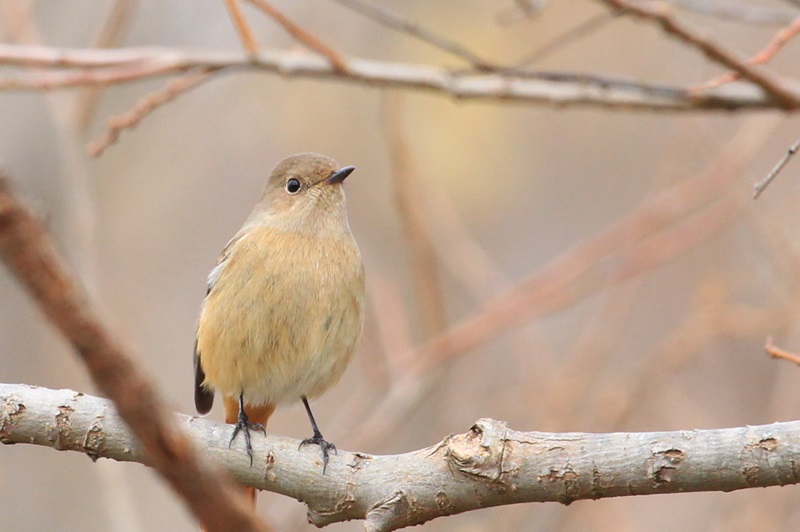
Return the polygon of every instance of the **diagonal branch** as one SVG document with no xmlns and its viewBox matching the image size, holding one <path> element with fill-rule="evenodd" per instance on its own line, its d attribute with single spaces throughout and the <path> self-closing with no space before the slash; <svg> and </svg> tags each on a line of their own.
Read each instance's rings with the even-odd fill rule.
<svg viewBox="0 0 800 532">
<path fill-rule="evenodd" d="M 771 60 L 784 46 L 800 32 L 800 17 L 798 17 L 785 27 L 780 29 L 769 43 L 759 52 L 754 56 L 747 60 L 747 64 L 764 64 Z M 698 85 L 692 90 L 701 90 L 718 86 L 737 80 L 742 76 L 737 72 L 729 72 L 707 82 Z"/>
<path fill-rule="evenodd" d="M 499 421 L 481 418 L 466 433 L 448 436 L 434 446 L 398 455 L 378 456 L 342 451 L 332 457 L 325 475 L 320 475 L 319 453 L 297 447 L 300 441 L 272 434 L 253 439 L 254 454 L 260 458 L 251 466 L 242 447 L 228 449 L 229 427 L 204 419 L 177 414 L 174 419 L 207 454 L 226 466 L 239 482 L 305 501 L 311 523 L 320 526 L 352 519 L 365 519 L 367 531 L 385 531 L 419 524 L 435 518 L 487 507 L 526 502 L 559 502 L 565 505 L 577 500 L 637 495 L 709 491 L 725 491 L 800 483 L 794 464 L 800 459 L 800 421 L 714 430 L 686 430 L 670 432 L 604 434 L 520 432 Z M 53 390 L 22 385 L 0 384 L 0 442 L 41 445 L 124 461 L 147 463 L 139 442 L 134 439 L 107 400 L 67 390 Z"/>
<path fill-rule="evenodd" d="M 700 0 L 667 0 L 671 4 L 676 7 L 718 19 L 757 25 L 775 25 L 788 24 L 796 17 L 796 13 L 789 9 L 773 8 L 755 3 L 746 3 L 733 0 L 716 1 Z"/>
<path fill-rule="evenodd" d="M 310 49 L 317 52 L 329 61 L 336 71 L 343 72 L 347 70 L 347 64 L 345 58 L 312 34 L 296 24 L 291 20 L 282 12 L 265 0 L 246 0 L 257 7 L 278 23 L 298 41 Z"/>
<path fill-rule="evenodd" d="M 163 87 L 146 95 L 140 99 L 132 109 L 121 115 L 109 119 L 107 131 L 99 138 L 90 143 L 87 151 L 93 156 L 98 157 L 111 145 L 116 142 L 123 130 L 132 128 L 139 124 L 143 119 L 158 108 L 205 82 L 211 79 L 213 71 L 209 69 L 199 69 L 195 71 L 191 71 L 183 76 L 172 80 Z"/>
<path fill-rule="evenodd" d="M 19 203 L 12 192 L 8 178 L 0 175 L 0 258 L 26 289 L 46 316 L 73 346 L 99 388 L 112 399 L 121 416 L 138 438 L 148 461 L 183 499 L 197 517 L 211 530 L 265 530 L 263 526 L 247 507 L 242 496 L 237 493 L 229 479 L 222 476 L 207 462 L 201 459 L 194 447 L 166 412 L 160 393 L 118 342 L 107 333 L 102 323 L 90 307 L 82 290 L 68 274 L 41 226 L 28 210 Z"/>
<path fill-rule="evenodd" d="M 249 54 L 254 55 L 258 53 L 259 47 L 256 40 L 238 1 L 239 0 L 225 0 L 226 6 L 244 48 Z"/>
<path fill-rule="evenodd" d="M 613 10 L 630 14 L 638 18 L 656 23 L 667 33 L 674 36 L 704 53 L 708 58 L 732 70 L 753 83 L 759 86 L 782 107 L 787 110 L 793 110 L 800 107 L 800 98 L 791 90 L 785 87 L 780 79 L 768 71 L 748 63 L 717 43 L 696 33 L 676 20 L 671 14 L 671 10 L 668 6 L 660 7 L 651 7 L 622 0 L 599 0 Z"/>
</svg>

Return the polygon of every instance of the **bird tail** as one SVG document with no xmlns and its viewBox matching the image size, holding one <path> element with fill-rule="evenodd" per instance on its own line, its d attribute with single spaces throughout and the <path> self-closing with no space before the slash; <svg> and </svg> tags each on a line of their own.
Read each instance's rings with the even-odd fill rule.
<svg viewBox="0 0 800 532">
<path fill-rule="evenodd" d="M 268 404 L 260 406 L 246 405 L 246 412 L 250 422 L 255 424 L 257 423 L 261 424 L 266 428 L 268 420 L 275 409 L 275 405 Z M 225 422 L 231 424 L 238 423 L 239 405 L 237 398 L 233 397 L 224 397 Z M 251 500 L 254 508 L 256 504 L 257 489 L 247 486 L 242 486 L 247 497 Z"/>
</svg>

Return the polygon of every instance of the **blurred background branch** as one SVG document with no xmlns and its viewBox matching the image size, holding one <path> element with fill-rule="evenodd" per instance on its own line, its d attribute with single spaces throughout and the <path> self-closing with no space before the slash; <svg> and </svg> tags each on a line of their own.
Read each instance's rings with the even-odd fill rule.
<svg viewBox="0 0 800 532">
<path fill-rule="evenodd" d="M 0 259 L 26 289 L 42 311 L 71 344 L 84 363 L 97 386 L 113 401 L 117 410 L 141 443 L 146 459 L 184 500 L 201 522 L 210 530 L 226 530 L 232 526 L 238 530 L 258 531 L 266 529 L 250 511 L 242 495 L 238 493 L 230 481 L 204 460 L 180 430 L 176 428 L 166 412 L 159 392 L 139 366 L 112 336 L 92 310 L 82 290 L 66 271 L 39 223 L 26 208 L 19 203 L 12 191 L 9 178 L 0 174 Z"/>
</svg>

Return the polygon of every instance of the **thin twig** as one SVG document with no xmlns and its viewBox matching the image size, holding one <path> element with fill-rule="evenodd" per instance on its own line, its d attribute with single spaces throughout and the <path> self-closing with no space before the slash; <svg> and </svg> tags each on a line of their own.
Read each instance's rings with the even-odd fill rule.
<svg viewBox="0 0 800 532">
<path fill-rule="evenodd" d="M 784 25 L 790 23 L 796 16 L 795 12 L 788 9 L 773 8 L 728 0 L 668 0 L 669 3 L 681 9 L 712 17 L 721 20 L 728 20 L 750 24 L 767 25 Z"/>
<path fill-rule="evenodd" d="M 800 32 L 800 17 L 797 17 L 787 26 L 779 30 L 767 46 L 760 51 L 754 56 L 747 60 L 747 64 L 764 64 L 771 60 L 790 40 Z M 691 88 L 696 91 L 717 87 L 741 78 L 741 74 L 737 72 L 729 72 L 709 81 Z"/>
<path fill-rule="evenodd" d="M 486 70 L 492 70 L 494 66 L 460 44 L 441 36 L 382 6 L 363 0 L 334 0 L 335 2 L 361 14 L 385 27 L 407 34 L 439 49 L 465 60 L 477 69 Z"/>
<path fill-rule="evenodd" d="M 113 84 L 120 84 L 163 75 L 187 71 L 191 69 L 155 62 L 151 63 L 135 63 L 117 68 L 108 68 L 88 70 L 76 70 L 64 71 L 60 70 L 48 71 L 27 71 L 21 74 L 7 77 L 0 77 L 0 90 L 12 91 L 17 90 L 33 90 L 50 91 L 63 88 L 105 86 Z"/>
<path fill-rule="evenodd" d="M 765 189 L 778 174 L 789 161 L 797 152 L 800 148 L 800 138 L 791 145 L 787 152 L 777 164 L 773 168 L 770 172 L 762 181 L 758 182 L 754 185 L 754 191 L 753 198 L 757 199 Z"/>
<path fill-rule="evenodd" d="M 229 479 L 219 474 L 206 459 L 201 459 L 194 446 L 168 415 L 159 391 L 117 340 L 111 337 L 100 320 L 89 306 L 86 296 L 73 278 L 67 274 L 62 262 L 42 227 L 29 210 L 20 204 L 12 192 L 9 178 L 0 175 L 0 258 L 23 286 L 56 328 L 69 340 L 84 363 L 97 386 L 113 401 L 117 410 L 139 440 L 149 461 L 209 530 L 264 530 L 264 525 L 259 522 Z"/>
<path fill-rule="evenodd" d="M 515 69 L 538 61 L 569 44 L 574 42 L 598 30 L 610 22 L 617 13 L 600 13 L 588 19 L 560 34 L 551 40 L 524 55 L 517 63 Z"/>
<path fill-rule="evenodd" d="M 100 33 L 93 43 L 96 48 L 107 48 L 117 46 L 123 39 L 133 19 L 133 15 L 138 5 L 138 0 L 116 0 L 110 9 Z M 84 132 L 87 128 L 93 117 L 102 90 L 98 87 L 90 87 L 77 95 L 72 114 L 75 126 L 79 131 Z"/>
<path fill-rule="evenodd" d="M 265 0 L 246 0 L 260 9 L 279 24 L 298 41 L 310 49 L 317 52 L 329 61 L 336 71 L 343 72 L 347 72 L 347 62 L 344 57 L 329 46 L 322 42 L 312 34 L 299 26 L 291 20 L 284 14 Z"/>
<path fill-rule="evenodd" d="M 800 105 L 800 98 L 792 91 L 784 86 L 780 79 L 769 72 L 747 63 L 725 48 L 709 39 L 702 36 L 677 21 L 671 14 L 670 7 L 652 7 L 623 0 L 599 0 L 611 9 L 656 23 L 668 34 L 672 35 L 703 52 L 708 58 L 740 74 L 742 78 L 749 80 L 760 87 L 782 107 L 787 110 L 797 109 Z"/>
<path fill-rule="evenodd" d="M 773 358 L 783 359 L 794 363 L 800 366 L 800 355 L 788 352 L 774 345 L 771 337 L 767 337 L 765 344 L 765 352 Z"/>
<path fill-rule="evenodd" d="M 179 78 L 169 81 L 165 86 L 142 97 L 131 110 L 121 115 L 109 118 L 107 131 L 99 138 L 90 143 L 87 148 L 90 155 L 97 157 L 101 155 L 107 147 L 115 143 L 123 130 L 132 128 L 139 124 L 143 119 L 158 108 L 184 93 L 211 79 L 211 74 L 215 71 L 207 68 L 191 72 Z"/>
<path fill-rule="evenodd" d="M 226 6 L 237 30 L 237 32 L 246 52 L 252 55 L 256 55 L 259 50 L 258 44 L 239 4 L 239 0 L 225 0 Z"/>
</svg>

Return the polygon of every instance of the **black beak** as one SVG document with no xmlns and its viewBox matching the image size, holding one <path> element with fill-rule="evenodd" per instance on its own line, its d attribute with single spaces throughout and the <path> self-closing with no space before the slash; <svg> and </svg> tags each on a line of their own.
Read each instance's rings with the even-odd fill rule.
<svg viewBox="0 0 800 532">
<path fill-rule="evenodd" d="M 335 172 L 325 181 L 329 184 L 334 184 L 341 183 L 355 170 L 355 166 L 347 166 Z"/>
</svg>

